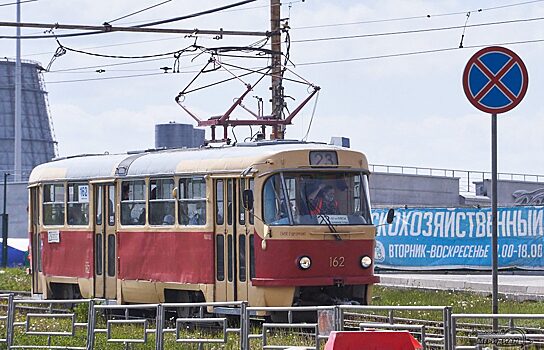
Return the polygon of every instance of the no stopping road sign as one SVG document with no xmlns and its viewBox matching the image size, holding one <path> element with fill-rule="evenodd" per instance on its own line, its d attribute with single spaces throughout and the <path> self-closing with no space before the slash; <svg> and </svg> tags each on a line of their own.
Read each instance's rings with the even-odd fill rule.
<svg viewBox="0 0 544 350">
<path fill-rule="evenodd" d="M 510 50 L 502 47 L 494 46 L 482 49 L 471 57 L 466 66 L 463 75 L 463 85 L 464 91 L 469 101 L 478 109 L 493 114 L 503 113 L 512 109 L 518 105 L 525 95 L 528 87 L 528 72 L 523 62 L 519 56 Z"/>
</svg>

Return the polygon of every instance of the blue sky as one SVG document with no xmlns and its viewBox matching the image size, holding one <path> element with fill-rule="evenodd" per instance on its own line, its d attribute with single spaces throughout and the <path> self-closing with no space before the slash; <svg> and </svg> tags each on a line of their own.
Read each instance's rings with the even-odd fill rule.
<svg viewBox="0 0 544 350">
<path fill-rule="evenodd" d="M 529 71 L 529 89 L 524 100 L 516 109 L 499 116 L 499 172 L 544 174 L 544 113 L 542 101 L 544 42 L 517 44 L 510 43 L 544 39 L 544 1 L 394 1 L 328 1 L 283 1 L 282 17 L 289 18 L 293 71 L 321 88 L 308 140 L 328 141 L 331 136 L 350 136 L 352 147 L 367 153 L 370 163 L 475 170 L 490 170 L 490 117 L 475 109 L 464 96 L 461 83 L 463 69 L 470 57 L 482 46 L 500 44 L 515 51 L 524 61 Z M 174 58 L 115 66 L 108 65 L 134 61 L 102 58 L 69 52 L 57 59 L 44 75 L 60 155 L 99 152 L 118 152 L 154 147 L 154 124 L 172 121 L 194 123 L 174 102 L 174 98 L 204 64 L 209 56 L 187 57 L 180 60 L 180 74 L 158 74 L 161 67 L 174 65 Z M 23 22 L 36 22 L 98 25 L 160 2 L 132 0 L 40 0 L 21 5 Z M 111 33 L 60 40 L 63 45 L 96 53 L 116 55 L 146 55 L 178 50 L 193 43 L 195 39 L 172 35 Z M 167 25 L 162 27 L 263 31 L 269 28 L 269 0 L 260 0 L 232 10 Z M 233 99 L 243 92 L 243 84 L 236 81 L 186 96 L 185 105 L 201 117 L 220 114 L 226 110 Z M 173 0 L 163 5 L 113 23 L 119 25 L 131 25 L 160 19 L 176 17 L 227 4 L 222 1 L 190 1 Z M 58 45 L 53 39 L 23 41 L 23 58 L 40 62 L 46 67 Z M 287 129 L 287 137 L 300 139 L 307 132 L 314 105 L 313 100 Z M 225 38 L 219 41 L 201 35 L 196 43 L 207 47 L 251 44 L 256 38 Z M 288 103 L 291 110 L 308 95 L 307 87 L 298 84 L 285 83 L 286 94 L 297 99 Z M 224 62 L 251 67 L 263 67 L 267 60 L 224 58 Z M 245 102 L 256 110 L 256 95 L 268 101 L 267 79 Z M 15 46 L 13 40 L 0 39 L 2 56 L 15 57 Z M 15 21 L 15 6 L 0 7 L 2 21 Z M 204 76 L 198 83 L 212 82 L 228 76 L 224 71 Z M 236 128 L 236 137 L 240 140 L 249 135 L 249 129 Z M 448 50 L 434 53 L 380 57 L 440 49 Z M 356 38 L 305 42 L 309 39 L 337 38 L 343 36 L 360 36 Z M 448 27 L 455 28 L 423 32 L 400 34 L 393 33 Z M 15 28 L 0 28 L 0 35 L 14 35 Z M 38 29 L 24 29 L 23 34 L 32 35 L 44 32 Z M 464 49 L 458 49 L 465 22 Z M 491 25 L 482 24 L 506 21 L 517 22 Z M 120 79 L 115 76 L 146 75 Z M 317 63 L 341 60 L 350 62 Z M 254 78 L 243 79 L 250 83 Z"/>
</svg>

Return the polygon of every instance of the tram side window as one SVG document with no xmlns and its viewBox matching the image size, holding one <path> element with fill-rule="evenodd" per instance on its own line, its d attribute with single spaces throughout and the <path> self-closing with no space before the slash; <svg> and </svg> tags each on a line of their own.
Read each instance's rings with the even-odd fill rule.
<svg viewBox="0 0 544 350">
<path fill-rule="evenodd" d="M 189 178 L 181 178 L 179 181 L 179 211 L 178 216 L 180 225 L 194 225 L 201 226 L 206 224 L 206 180 L 202 177 L 191 177 Z"/>
<path fill-rule="evenodd" d="M 149 219 L 150 225 L 173 225 L 175 222 L 175 200 L 172 196 L 174 185 L 174 179 L 151 179 L 149 183 Z"/>
<path fill-rule="evenodd" d="M 65 204 L 64 197 L 65 196 L 63 184 L 46 184 L 43 188 L 43 225 L 64 225 Z"/>
<path fill-rule="evenodd" d="M 121 187 L 121 225 L 144 225 L 146 220 L 145 206 L 146 204 L 146 188 L 144 180 L 135 180 L 131 181 L 123 181 Z"/>
<path fill-rule="evenodd" d="M 68 183 L 68 205 L 67 207 L 68 225 L 88 225 L 89 221 L 89 185 L 84 183 Z"/>
</svg>

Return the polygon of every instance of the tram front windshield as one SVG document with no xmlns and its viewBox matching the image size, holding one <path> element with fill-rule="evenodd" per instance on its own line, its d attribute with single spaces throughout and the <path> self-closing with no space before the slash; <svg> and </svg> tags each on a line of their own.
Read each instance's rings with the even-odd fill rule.
<svg viewBox="0 0 544 350">
<path fill-rule="evenodd" d="M 368 192 L 368 179 L 366 174 L 351 172 L 321 172 L 317 173 L 301 172 L 286 172 L 273 175 L 266 180 L 263 192 L 263 211 L 264 221 L 270 225 L 367 225 L 371 224 L 370 208 Z"/>
</svg>

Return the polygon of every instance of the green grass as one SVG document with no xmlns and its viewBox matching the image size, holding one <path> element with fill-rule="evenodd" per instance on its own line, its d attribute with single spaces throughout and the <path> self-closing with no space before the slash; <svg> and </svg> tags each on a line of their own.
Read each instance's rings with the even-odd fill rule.
<svg viewBox="0 0 544 350">
<path fill-rule="evenodd" d="M 453 313 L 491 313 L 491 306 L 492 300 L 491 295 L 485 295 L 467 292 L 455 291 L 439 291 L 417 290 L 398 288 L 392 288 L 380 286 L 375 286 L 372 304 L 377 305 L 391 306 L 408 305 L 419 306 L 423 305 L 446 306 L 451 306 Z M 502 297 L 499 301 L 499 313 L 535 313 L 544 314 L 544 301 L 518 301 Z"/>
<path fill-rule="evenodd" d="M 26 269 L 22 268 L 5 268 L 0 270 L 0 290 L 8 291 L 30 291 L 31 287 L 31 276 L 26 273 Z"/>
<path fill-rule="evenodd" d="M 376 286 L 374 290 L 372 305 L 389 306 L 422 306 L 426 305 L 443 306 L 451 306 L 453 313 L 482 313 L 487 314 L 491 312 L 491 296 L 466 292 L 417 290 Z M 16 268 L 0 269 L 0 290 L 9 290 L 26 291 L 30 290 L 31 279 L 24 269 Z M 499 301 L 499 313 L 515 313 L 544 314 L 544 302 L 526 301 L 522 302 L 504 298 Z M 305 336 L 303 332 L 296 334 L 278 331 L 270 333 L 269 344 L 311 345 L 313 340 Z M 76 337 L 54 337 L 51 345 L 64 346 L 81 346 L 85 344 L 86 334 L 85 328 L 77 328 Z M 36 319 L 33 328 L 43 330 L 67 331 L 70 327 L 63 319 Z M 116 325 L 114 334 L 114 338 L 142 338 L 143 326 L 136 326 Z M 47 337 L 41 336 L 29 336 L 24 334 L 24 327 L 16 327 L 16 344 L 20 345 L 24 344 L 43 345 L 47 344 Z M 420 312 L 395 312 L 395 317 L 422 318 L 439 321 L 443 320 L 441 312 L 418 311 Z M 230 333 L 227 344 L 204 345 L 204 349 L 239 349 L 239 337 Z M 125 349 L 124 344 L 107 344 L 105 334 L 96 334 L 95 349 Z M 176 344 L 173 334 L 165 334 L 165 349 L 198 349 L 197 345 Z M 153 334 L 148 334 L 148 344 L 134 344 L 130 349 L 154 349 L 155 338 Z M 85 322 L 87 314 L 87 309 L 85 305 L 79 305 L 72 311 L 76 313 L 78 322 Z M 251 349 L 260 349 L 262 343 L 258 340 L 251 340 Z M 520 322 L 515 324 L 544 327 L 541 322 L 535 323 Z M 106 328 L 105 320 L 101 317 L 98 321 L 98 328 Z M 0 337 L 5 333 L 5 325 L 0 321 Z M 260 329 L 254 327 L 250 333 L 260 333 Z M 387 312 L 377 312 L 374 314 L 385 316 Z M 18 321 L 22 321 L 25 315 L 18 315 Z M 193 337 L 197 336 L 196 332 L 187 335 Z M 5 314 L 5 309 L 0 309 L 0 314 Z M 148 327 L 153 328 L 154 324 L 150 323 Z"/>
</svg>

